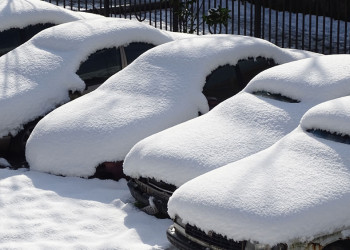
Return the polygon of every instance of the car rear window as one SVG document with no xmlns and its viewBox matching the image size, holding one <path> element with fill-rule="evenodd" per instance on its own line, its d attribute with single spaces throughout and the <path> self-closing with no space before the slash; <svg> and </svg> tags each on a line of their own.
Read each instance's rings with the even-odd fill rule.
<svg viewBox="0 0 350 250">
<path fill-rule="evenodd" d="M 47 28 L 54 26 L 55 24 L 50 23 L 47 23 L 43 24 L 38 24 L 26 26 L 25 28 L 13 28 L 5 30 L 1 32 L 0 33 L 0 56 L 6 53 L 24 43 L 30 39 L 35 35 L 41 31 Z"/>
<path fill-rule="evenodd" d="M 262 91 L 256 91 L 251 94 L 253 94 L 258 96 L 262 96 L 263 97 L 280 101 L 290 103 L 298 103 L 301 101 L 296 100 L 286 96 L 282 95 L 278 93 L 272 93 L 268 91 L 260 90 Z"/>
</svg>

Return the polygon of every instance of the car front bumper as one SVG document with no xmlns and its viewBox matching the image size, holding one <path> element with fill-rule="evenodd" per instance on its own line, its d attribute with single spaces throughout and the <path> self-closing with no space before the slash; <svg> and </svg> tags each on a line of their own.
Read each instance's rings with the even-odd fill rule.
<svg viewBox="0 0 350 250">
<path fill-rule="evenodd" d="M 128 186 L 131 193 L 134 198 L 143 205 L 146 206 L 155 206 L 155 210 L 159 216 L 164 217 L 169 217 L 167 211 L 167 204 L 170 197 L 172 193 L 160 190 L 152 186 L 142 182 L 136 179 L 130 179 L 128 182 Z M 151 214 L 154 215 L 156 214 Z"/>
</svg>

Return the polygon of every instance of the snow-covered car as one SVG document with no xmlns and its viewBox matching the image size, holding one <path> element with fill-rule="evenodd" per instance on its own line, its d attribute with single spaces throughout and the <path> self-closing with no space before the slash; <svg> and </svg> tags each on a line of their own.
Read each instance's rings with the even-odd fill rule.
<svg viewBox="0 0 350 250">
<path fill-rule="evenodd" d="M 99 18 L 90 20 L 77 21 L 59 25 L 42 31 L 27 42 L 19 47 L 0 57 L 0 118 L 0 146 L 4 155 L 24 152 L 24 148 L 27 138 L 39 119 L 58 106 L 80 95 L 92 90 L 101 84 L 110 76 L 124 68 L 143 52 L 157 45 L 185 36 L 179 33 L 173 33 L 159 30 L 146 24 L 131 20 L 112 18 Z"/>
<path fill-rule="evenodd" d="M 350 94 L 350 55 L 334 55 L 310 58 L 281 65 L 265 70 L 252 79 L 244 90 L 219 105 L 207 114 L 151 136 L 139 142 L 131 149 L 124 162 L 124 172 L 131 178 L 128 184 L 132 194 L 144 207 L 145 211 L 151 214 L 159 213 L 167 216 L 167 203 L 169 198 L 175 190 L 186 182 L 202 174 L 260 151 L 270 146 L 297 127 L 302 115 L 313 106 L 325 101 Z"/>
<path fill-rule="evenodd" d="M 307 52 L 282 49 L 264 40 L 250 37 L 227 35 L 212 35 L 183 39 L 161 45 L 150 50 L 139 57 L 125 69 L 117 73 L 94 91 L 58 108 L 46 116 L 37 124 L 26 145 L 26 157 L 31 169 L 66 176 L 75 176 L 88 177 L 94 175 L 97 166 L 107 167 L 104 163 L 108 161 L 108 168 L 121 170 L 122 162 L 129 151 L 138 141 L 150 135 L 198 116 L 198 113 L 206 113 L 209 109 L 208 101 L 202 91 L 207 89 L 205 83 L 211 72 L 219 67 L 227 70 L 224 79 L 220 79 L 223 74 L 219 74 L 215 80 L 219 88 L 224 84 L 223 91 L 230 91 L 231 95 L 235 94 L 246 84 L 248 80 L 241 82 L 237 80 L 238 67 L 226 67 L 227 64 L 235 66 L 243 59 L 248 60 L 254 70 L 256 61 L 261 70 L 275 64 L 280 64 L 315 55 Z M 253 60 L 260 57 L 265 63 L 261 64 L 261 60 Z M 208 90 L 207 95 L 213 96 Z"/>
<path fill-rule="evenodd" d="M 80 12 L 75 12 L 38 0 L 0 0 L 0 56 L 17 47 L 27 41 L 36 34 L 42 30 L 59 24 L 84 19 L 98 18 L 103 16 Z"/>
<path fill-rule="evenodd" d="M 343 97 L 317 105 L 306 112 L 297 128 L 267 149 L 251 156 L 209 172 L 186 183 L 175 191 L 169 202 L 169 215 L 176 221 L 167 232 L 169 241 L 183 249 L 277 249 L 286 250 L 303 249 L 346 250 L 350 249 L 350 133 L 350 97 Z M 349 89 L 343 89 L 346 93 Z"/>
</svg>

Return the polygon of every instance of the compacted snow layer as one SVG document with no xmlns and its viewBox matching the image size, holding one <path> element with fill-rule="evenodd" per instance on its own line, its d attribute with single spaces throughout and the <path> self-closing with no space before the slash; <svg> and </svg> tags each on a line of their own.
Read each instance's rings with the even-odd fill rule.
<svg viewBox="0 0 350 250">
<path fill-rule="evenodd" d="M 207 173 L 188 182 L 175 191 L 168 204 L 170 217 L 180 216 L 185 222 L 195 225 L 205 231 L 212 230 L 236 240 L 252 240 L 273 245 L 280 242 L 307 241 L 315 237 L 341 230 L 350 226 L 349 206 L 350 200 L 350 157 L 349 153 L 350 145 L 330 140 L 330 137 L 320 138 L 305 130 L 312 129 L 317 129 L 335 132 L 340 135 L 349 135 L 350 111 L 349 113 L 350 97 L 343 97 L 318 105 L 307 112 L 302 119 L 300 126 L 269 148 L 256 154 Z"/>
<path fill-rule="evenodd" d="M 169 219 L 162 220 L 151 217 L 135 208 L 133 204 L 134 201 L 129 192 L 124 178 L 118 182 L 107 180 L 92 179 L 88 180 L 74 177 L 59 177 L 33 171 L 0 169 L 0 229 L 0 249 L 123 249 L 127 250 L 134 249 L 165 249 L 170 246 L 166 238 L 165 232 L 171 223 Z"/>
<path fill-rule="evenodd" d="M 264 71 L 251 80 L 245 89 L 235 96 L 220 104 L 207 114 L 151 136 L 139 142 L 131 149 L 124 162 L 124 172 L 133 178 L 144 177 L 154 178 L 178 186 L 195 177 L 214 169 L 243 158 L 267 148 L 298 126 L 300 119 L 309 108 L 324 101 L 350 94 L 350 55 L 335 55 L 317 57 L 279 65 Z M 300 101 L 299 103 L 287 103 L 251 94 L 263 90 L 282 95 Z"/>
<path fill-rule="evenodd" d="M 198 112 L 205 113 L 209 110 L 206 98 L 201 92 L 207 75 L 220 65 L 230 64 L 235 65 L 239 59 L 262 56 L 274 59 L 276 63 L 280 64 L 315 55 L 307 52 L 285 50 L 263 40 L 254 38 L 230 35 L 217 35 L 184 39 L 162 45 L 147 51 L 126 68 L 112 76 L 96 90 L 53 111 L 38 123 L 27 143 L 26 152 L 27 161 L 32 169 L 63 175 L 76 176 L 88 176 L 93 174 L 98 164 L 107 161 L 122 161 L 132 146 L 145 137 L 190 119 L 198 116 Z"/>
</svg>

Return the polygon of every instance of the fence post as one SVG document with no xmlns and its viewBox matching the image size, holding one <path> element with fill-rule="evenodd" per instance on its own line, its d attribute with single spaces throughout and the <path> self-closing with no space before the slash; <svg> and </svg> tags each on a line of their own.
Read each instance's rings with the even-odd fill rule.
<svg viewBox="0 0 350 250">
<path fill-rule="evenodd" d="M 180 0 L 172 0 L 173 14 L 173 30 L 174 32 L 178 32 L 179 30 L 179 20 L 180 6 L 179 1 L 182 1 Z"/>
<path fill-rule="evenodd" d="M 256 0 L 255 3 L 254 20 L 254 36 L 260 38 L 261 38 L 261 2 L 260 0 Z"/>
<path fill-rule="evenodd" d="M 109 17 L 110 13 L 110 4 L 109 0 L 104 0 L 104 15 L 107 17 Z"/>
</svg>

